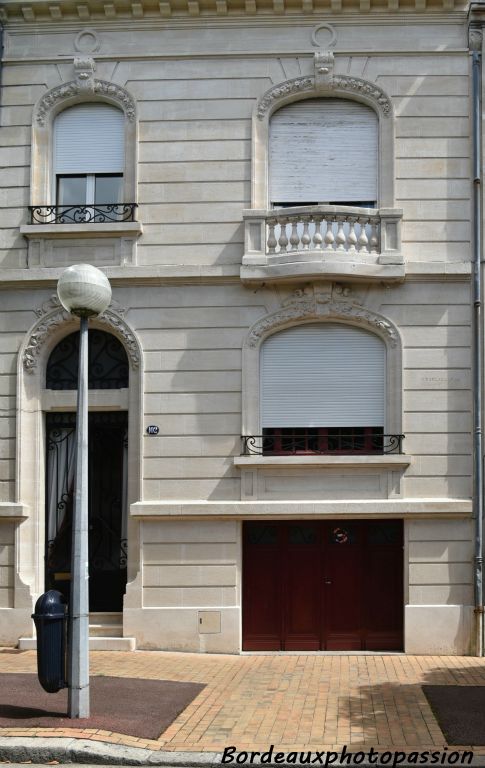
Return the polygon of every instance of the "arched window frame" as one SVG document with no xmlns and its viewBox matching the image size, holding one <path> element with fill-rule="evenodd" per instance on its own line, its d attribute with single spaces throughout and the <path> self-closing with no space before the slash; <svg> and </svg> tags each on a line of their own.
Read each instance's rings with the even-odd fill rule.
<svg viewBox="0 0 485 768">
<path fill-rule="evenodd" d="M 21 499 L 28 511 L 25 521 L 19 530 L 19 545 L 26 554 L 20 565 L 19 578 L 22 584 L 27 585 L 34 600 L 44 588 L 45 468 L 46 464 L 44 417 L 46 410 L 75 411 L 77 390 L 47 390 L 45 386 L 46 365 L 52 351 L 63 338 L 79 329 L 79 322 L 61 307 L 56 296 L 52 297 L 36 312 L 38 319 L 26 335 L 18 356 L 17 371 L 16 498 Z M 141 343 L 114 304 L 100 316 L 90 320 L 90 327 L 111 333 L 122 343 L 126 351 L 130 368 L 128 390 L 89 390 L 89 410 L 128 410 L 128 474 L 127 507 L 142 499 L 143 382 L 143 359 Z M 138 523 L 128 514 L 128 583 L 126 599 L 130 590 L 130 583 L 135 580 L 140 568 L 140 554 L 138 536 Z M 129 597 L 136 602 L 137 597 Z"/>
<path fill-rule="evenodd" d="M 83 70 L 78 67 L 78 80 L 72 80 L 47 91 L 36 104 L 33 111 L 30 204 L 34 206 L 56 205 L 56 194 L 53 161 L 54 122 L 57 115 L 68 108 L 86 102 L 92 103 L 109 104 L 123 111 L 124 117 L 125 160 L 123 179 L 123 188 L 124 202 L 137 203 L 137 117 L 135 100 L 127 90 L 116 84 L 90 77 L 88 66 Z M 80 86 L 79 69 L 81 74 L 86 74 L 90 87 Z"/>
<path fill-rule="evenodd" d="M 402 434 L 402 348 L 400 335 L 395 325 L 385 317 L 359 305 L 343 301 L 330 301 L 320 303 L 313 298 L 290 304 L 271 314 L 264 316 L 253 325 L 244 341 L 242 368 L 243 372 L 242 389 L 242 435 L 262 435 L 260 411 L 260 356 L 262 344 L 270 335 L 296 325 L 320 322 L 344 323 L 362 328 L 375 334 L 382 339 L 386 347 L 386 361 L 385 384 L 386 399 L 385 408 L 386 417 L 385 430 L 388 434 Z"/>
<path fill-rule="evenodd" d="M 320 98 L 339 98 L 358 101 L 372 108 L 378 116 L 378 208 L 393 208 L 395 204 L 394 189 L 394 112 L 391 100 L 381 88 L 372 82 L 359 78 L 342 75 L 331 76 L 321 81 L 314 76 L 296 78 L 279 84 L 268 90 L 257 102 L 252 116 L 252 179 L 251 204 L 253 209 L 269 209 L 268 173 L 269 167 L 269 126 L 272 114 L 284 106 L 301 100 Z"/>
</svg>

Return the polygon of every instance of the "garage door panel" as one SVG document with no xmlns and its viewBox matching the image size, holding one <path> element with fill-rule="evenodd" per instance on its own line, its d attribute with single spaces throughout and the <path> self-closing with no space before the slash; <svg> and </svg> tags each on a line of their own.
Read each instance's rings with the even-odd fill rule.
<svg viewBox="0 0 485 768">
<path fill-rule="evenodd" d="M 282 614 L 282 585 L 279 573 L 280 555 L 279 539 L 282 533 L 276 525 L 254 524 L 245 530 L 243 567 L 244 571 L 244 595 L 245 649 L 250 650 L 279 650 L 281 646 Z"/>
<path fill-rule="evenodd" d="M 244 527 L 243 578 L 243 648 L 247 650 L 401 650 L 403 642 L 403 572 L 402 521 L 359 521 L 304 522 L 246 523 Z"/>
<path fill-rule="evenodd" d="M 362 528 L 356 523 L 341 523 L 326 526 L 325 542 L 324 583 L 324 624 L 326 649 L 357 650 L 361 648 L 362 632 L 364 623 L 362 597 L 363 588 L 362 579 Z"/>
<path fill-rule="evenodd" d="M 321 617 L 319 587 L 320 578 L 319 537 L 319 531 L 318 526 L 306 524 L 296 526 L 290 525 L 287 530 L 286 571 L 287 576 L 284 586 L 285 619 L 283 643 L 286 650 L 320 650 L 320 629 Z"/>
</svg>

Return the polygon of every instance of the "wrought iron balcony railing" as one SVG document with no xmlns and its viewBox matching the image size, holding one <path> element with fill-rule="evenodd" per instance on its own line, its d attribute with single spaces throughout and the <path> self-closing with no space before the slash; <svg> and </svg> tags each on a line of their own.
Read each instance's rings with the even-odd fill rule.
<svg viewBox="0 0 485 768">
<path fill-rule="evenodd" d="M 79 224 L 131 222 L 135 222 L 136 203 L 121 203 L 119 204 L 85 205 L 63 206 L 29 206 L 31 224 Z"/>
<path fill-rule="evenodd" d="M 305 430 L 293 430 L 289 428 L 275 429 L 267 429 L 263 435 L 241 436 L 242 446 L 242 455 L 269 455 L 273 456 L 304 455 L 369 455 L 402 454 L 402 442 L 405 436 L 401 434 L 395 435 L 383 434 L 381 429 L 363 428 L 350 429 L 346 428 L 313 428 Z"/>
</svg>

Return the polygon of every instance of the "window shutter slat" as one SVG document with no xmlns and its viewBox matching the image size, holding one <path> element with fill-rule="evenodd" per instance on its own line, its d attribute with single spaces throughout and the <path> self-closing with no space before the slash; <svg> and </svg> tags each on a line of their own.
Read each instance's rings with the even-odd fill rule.
<svg viewBox="0 0 485 768">
<path fill-rule="evenodd" d="M 378 126 L 376 113 L 370 108 L 360 103 L 341 99 L 311 99 L 283 107 L 272 116 L 270 124 L 269 177 L 270 201 L 300 203 L 317 202 L 360 202 L 377 201 Z"/>
<path fill-rule="evenodd" d="M 384 426 L 385 410 L 385 345 L 378 337 L 364 330 L 341 324 L 324 323 L 294 327 L 271 336 L 263 344 L 261 355 L 261 405 L 262 427 L 343 427 Z"/>
<path fill-rule="evenodd" d="M 121 110 L 106 104 L 87 103 L 78 105 L 65 110 L 56 117 L 54 135 L 54 166 L 56 174 L 69 174 L 122 173 L 124 169 L 124 116 Z"/>
</svg>

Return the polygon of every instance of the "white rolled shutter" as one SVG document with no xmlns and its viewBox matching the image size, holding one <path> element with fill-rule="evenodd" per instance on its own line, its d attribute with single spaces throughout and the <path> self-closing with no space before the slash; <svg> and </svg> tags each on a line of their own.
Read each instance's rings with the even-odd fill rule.
<svg viewBox="0 0 485 768">
<path fill-rule="evenodd" d="M 107 104 L 85 103 L 64 110 L 55 118 L 54 137 L 54 166 L 56 174 L 69 174 L 122 173 L 124 169 L 124 115 L 121 110 Z"/>
<path fill-rule="evenodd" d="M 363 202 L 377 201 L 378 126 L 377 115 L 372 109 L 360 103 L 348 100 L 320 98 L 302 101 L 283 107 L 272 116 L 270 123 L 269 154 L 269 188 L 270 202 L 294 203 Z"/>
<path fill-rule="evenodd" d="M 272 335 L 264 342 L 261 352 L 261 427 L 347 427 L 384 426 L 385 412 L 385 345 L 379 337 L 364 330 L 343 324 L 322 323 L 297 326 Z"/>
</svg>

